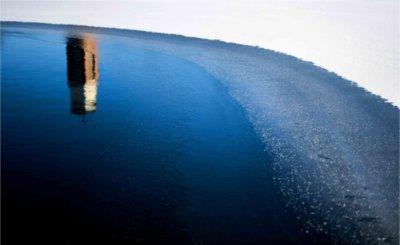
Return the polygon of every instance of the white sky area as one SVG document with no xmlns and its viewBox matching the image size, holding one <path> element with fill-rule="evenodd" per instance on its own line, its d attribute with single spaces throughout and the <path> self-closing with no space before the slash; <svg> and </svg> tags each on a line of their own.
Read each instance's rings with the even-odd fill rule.
<svg viewBox="0 0 400 245">
<path fill-rule="evenodd" d="M 399 106 L 400 102 L 399 78 L 399 1 L 395 0 L 312 1 L 308 0 L 276 1 L 266 0 L 246 1 L 242 0 L 226 1 L 219 0 L 215 1 L 178 1 L 155 0 L 147 1 L 79 1 L 68 0 L 38 1 L 16 1 L 1 1 L 1 20 L 30 21 L 52 23 L 74 24 L 132 29 L 156 32 L 180 34 L 189 36 L 221 40 L 243 44 L 255 45 L 289 54 L 314 63 L 350 80 Z"/>
</svg>

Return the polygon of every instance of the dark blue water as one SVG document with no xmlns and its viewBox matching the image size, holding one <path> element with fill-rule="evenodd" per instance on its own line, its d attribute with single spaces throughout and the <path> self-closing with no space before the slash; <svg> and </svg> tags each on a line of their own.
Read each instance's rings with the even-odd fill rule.
<svg viewBox="0 0 400 245">
<path fill-rule="evenodd" d="M 82 244 L 100 243 L 177 244 L 291 244 L 304 242 L 294 217 L 283 209 L 279 193 L 273 183 L 271 160 L 240 107 L 228 94 L 224 87 L 201 67 L 176 57 L 143 49 L 128 47 L 105 37 L 75 33 L 6 28 L 2 30 L 1 68 L 2 156 L 2 233 L 5 244 Z"/>
</svg>

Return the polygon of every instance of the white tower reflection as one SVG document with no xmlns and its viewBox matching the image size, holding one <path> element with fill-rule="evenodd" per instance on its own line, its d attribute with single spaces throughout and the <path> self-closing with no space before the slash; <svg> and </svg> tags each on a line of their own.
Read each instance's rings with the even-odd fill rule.
<svg viewBox="0 0 400 245">
<path fill-rule="evenodd" d="M 86 35 L 83 36 L 75 36 L 67 38 L 67 45 L 66 49 L 67 57 L 67 69 L 68 85 L 70 89 L 70 103 L 71 101 L 70 109 L 71 113 L 77 115 L 84 115 L 88 113 L 96 111 L 97 83 L 98 78 L 97 57 L 97 46 L 96 41 L 93 37 Z"/>
</svg>

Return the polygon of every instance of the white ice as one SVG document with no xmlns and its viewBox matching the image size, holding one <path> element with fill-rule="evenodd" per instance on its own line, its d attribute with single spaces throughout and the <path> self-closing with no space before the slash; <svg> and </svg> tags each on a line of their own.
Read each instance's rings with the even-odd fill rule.
<svg viewBox="0 0 400 245">
<path fill-rule="evenodd" d="M 284 1 L 261 0 L 249 1 L 242 0 L 226 1 L 219 0 L 185 1 L 174 0 L 126 1 L 76 1 L 72 0 L 32 1 L 2 1 L 1 19 L 6 20 L 89 25 L 132 29 L 175 34 L 221 40 L 243 44 L 254 45 L 289 54 L 314 63 L 355 82 L 360 86 L 400 106 L 399 83 L 399 5 L 398 0 L 387 0 L 383 1 L 371 0 L 325 1 L 302 0 Z"/>
</svg>

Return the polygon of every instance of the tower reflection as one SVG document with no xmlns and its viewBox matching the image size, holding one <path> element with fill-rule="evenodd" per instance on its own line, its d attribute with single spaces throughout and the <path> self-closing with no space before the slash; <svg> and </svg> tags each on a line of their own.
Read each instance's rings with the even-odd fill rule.
<svg viewBox="0 0 400 245">
<path fill-rule="evenodd" d="M 97 44 L 95 38 L 85 35 L 83 36 L 75 36 L 67 38 L 66 52 L 67 54 L 67 69 L 68 85 L 70 89 L 70 103 L 71 101 L 70 109 L 71 113 L 77 115 L 84 115 L 88 113 L 96 111 L 97 82 L 98 78 L 97 57 Z"/>
</svg>

